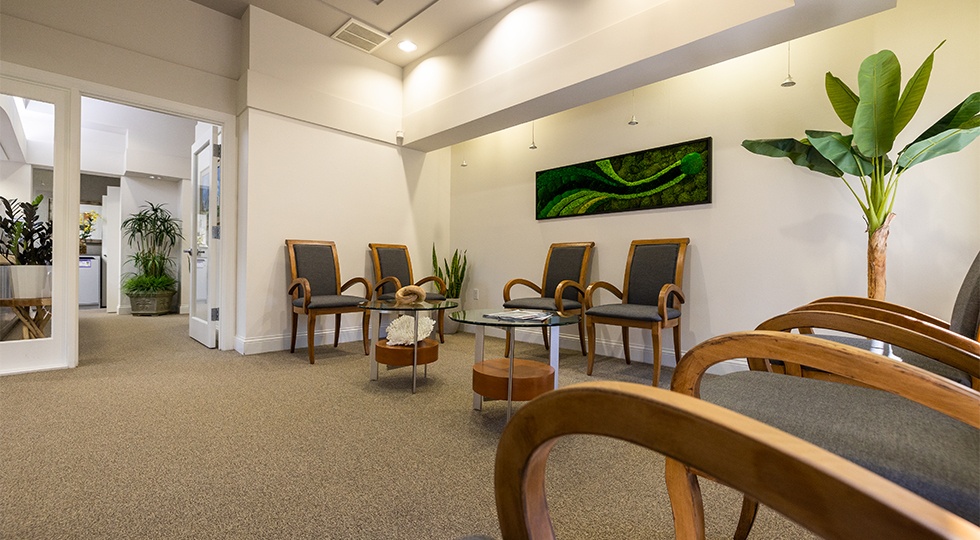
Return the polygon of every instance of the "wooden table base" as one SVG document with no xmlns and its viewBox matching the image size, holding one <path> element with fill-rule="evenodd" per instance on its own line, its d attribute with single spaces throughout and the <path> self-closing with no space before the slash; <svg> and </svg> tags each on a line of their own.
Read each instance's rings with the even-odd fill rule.
<svg viewBox="0 0 980 540">
<path fill-rule="evenodd" d="M 521 359 L 514 359 L 514 366 L 512 400 L 517 401 L 528 401 L 546 392 L 554 389 L 555 371 L 550 365 L 537 361 Z M 508 374 L 510 361 L 506 358 L 494 358 L 474 364 L 473 371 L 473 391 L 489 399 L 507 399 Z"/>
</svg>

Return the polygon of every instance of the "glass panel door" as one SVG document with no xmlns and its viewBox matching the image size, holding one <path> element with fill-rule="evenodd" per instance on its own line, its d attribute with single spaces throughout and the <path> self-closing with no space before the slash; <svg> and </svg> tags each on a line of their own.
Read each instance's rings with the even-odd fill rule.
<svg viewBox="0 0 980 540">
<path fill-rule="evenodd" d="M 217 347 L 217 284 L 220 241 L 220 209 L 218 205 L 220 184 L 220 129 L 211 125 L 204 136 L 199 136 L 192 149 L 192 180 L 191 187 L 193 195 L 192 226 L 194 233 L 193 246 L 185 251 L 189 260 L 191 301 L 189 331 L 191 337 L 210 348 Z"/>
</svg>

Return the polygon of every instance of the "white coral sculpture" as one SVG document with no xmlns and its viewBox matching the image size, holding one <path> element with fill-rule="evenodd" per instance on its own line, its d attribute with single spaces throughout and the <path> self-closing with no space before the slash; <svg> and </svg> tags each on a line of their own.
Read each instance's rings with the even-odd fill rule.
<svg viewBox="0 0 980 540">
<path fill-rule="evenodd" d="M 387 341 L 388 345 L 412 345 L 415 337 L 415 317 L 408 315 L 402 315 L 391 321 L 387 328 Z M 435 323 L 433 319 L 427 316 L 421 315 L 418 318 L 418 337 L 419 341 L 424 340 L 433 330 Z"/>
</svg>

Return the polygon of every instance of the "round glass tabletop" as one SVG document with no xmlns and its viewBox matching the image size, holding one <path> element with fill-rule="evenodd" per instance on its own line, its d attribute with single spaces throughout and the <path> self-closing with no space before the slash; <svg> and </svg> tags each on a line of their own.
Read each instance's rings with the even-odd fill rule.
<svg viewBox="0 0 980 540">
<path fill-rule="evenodd" d="M 398 304 L 393 300 L 373 300 L 360 303 L 359 308 L 368 310 L 391 311 L 403 311 L 407 312 L 430 311 L 455 308 L 459 306 L 458 301 L 448 300 L 437 302 L 417 302 L 409 304 Z"/>
<path fill-rule="evenodd" d="M 450 318 L 455 321 L 467 324 L 500 327 L 546 327 L 576 324 L 579 320 L 577 316 L 560 316 L 553 312 L 526 310 L 488 309 L 470 309 L 457 311 L 450 314 Z"/>
</svg>

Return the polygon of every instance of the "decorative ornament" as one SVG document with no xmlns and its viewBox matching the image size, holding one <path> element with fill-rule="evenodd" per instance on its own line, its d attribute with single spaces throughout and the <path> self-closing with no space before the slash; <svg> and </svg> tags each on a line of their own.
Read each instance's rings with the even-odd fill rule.
<svg viewBox="0 0 980 540">
<path fill-rule="evenodd" d="M 414 285 L 409 285 L 398 289 L 395 294 L 396 305 L 408 305 L 424 301 L 426 297 L 426 292 L 421 287 Z"/>
<path fill-rule="evenodd" d="M 387 345 L 412 345 L 415 338 L 415 317 L 408 315 L 402 315 L 391 321 L 387 328 Z M 423 315 L 418 315 L 418 337 L 420 342 L 431 334 L 435 325 L 435 321 L 431 318 Z"/>
</svg>

